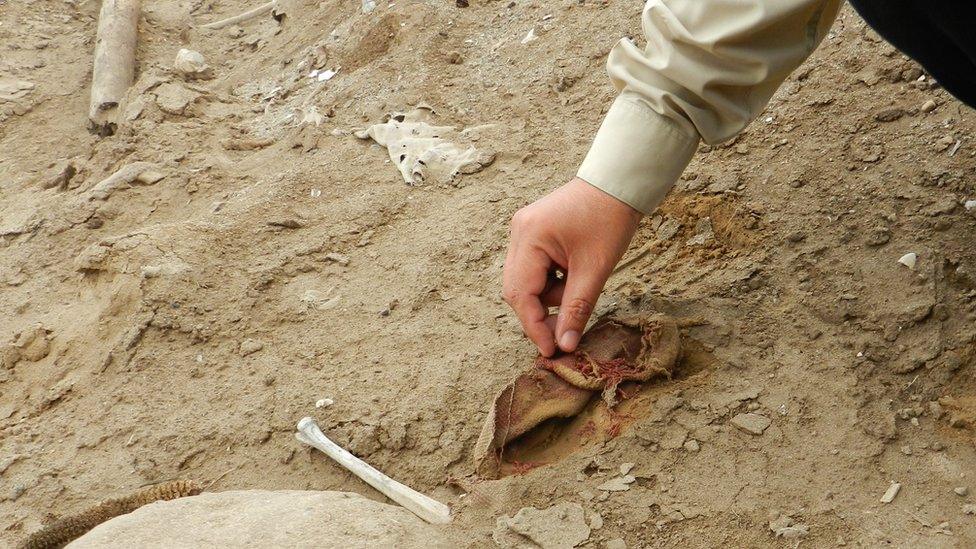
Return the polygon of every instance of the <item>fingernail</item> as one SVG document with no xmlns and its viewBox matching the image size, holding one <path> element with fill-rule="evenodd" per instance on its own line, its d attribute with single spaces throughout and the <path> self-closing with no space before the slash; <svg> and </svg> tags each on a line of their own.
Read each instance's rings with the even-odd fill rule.
<svg viewBox="0 0 976 549">
<path fill-rule="evenodd" d="M 569 330 L 564 333 L 560 339 L 560 348 L 565 352 L 570 352 L 575 350 L 580 340 L 580 332 L 573 330 Z"/>
</svg>

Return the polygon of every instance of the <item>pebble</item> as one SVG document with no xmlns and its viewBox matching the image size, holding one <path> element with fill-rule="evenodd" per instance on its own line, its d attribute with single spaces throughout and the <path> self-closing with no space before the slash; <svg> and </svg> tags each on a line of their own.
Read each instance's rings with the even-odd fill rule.
<svg viewBox="0 0 976 549">
<path fill-rule="evenodd" d="M 971 212 L 976 211 L 976 199 L 972 199 L 974 200 L 967 200 L 964 204 L 964 208 L 969 212 Z"/>
<path fill-rule="evenodd" d="M 315 406 L 317 408 L 327 407 L 334 404 L 334 400 L 330 398 L 323 398 L 316 401 Z"/>
<path fill-rule="evenodd" d="M 879 501 L 886 504 L 892 502 L 898 494 L 901 488 L 901 484 L 896 482 L 892 482 Z"/>
<path fill-rule="evenodd" d="M 968 495 L 969 491 L 968 487 L 962 486 L 953 489 L 953 492 L 959 496 L 964 497 Z"/>
<path fill-rule="evenodd" d="M 608 492 L 626 491 L 630 489 L 630 485 L 637 479 L 631 475 L 626 475 L 621 477 L 617 477 L 609 480 L 598 486 L 597 489 Z"/>
<path fill-rule="evenodd" d="M 931 99 L 924 102 L 921 107 L 921 111 L 927 113 L 934 111 L 937 107 L 937 103 Z"/>
<path fill-rule="evenodd" d="M 776 518 L 772 518 L 768 524 L 770 530 L 774 533 L 776 538 L 793 539 L 797 539 L 805 536 L 809 534 L 809 527 L 804 524 L 795 523 L 793 519 L 787 515 L 781 515 L 777 514 Z"/>
<path fill-rule="evenodd" d="M 204 59 L 203 55 L 196 51 L 183 48 L 178 52 L 173 65 L 175 70 L 185 77 L 194 78 L 201 78 L 209 76 L 210 70 Z"/>
<path fill-rule="evenodd" d="M 260 341 L 251 338 L 247 338 L 241 343 L 240 348 L 240 352 L 241 356 L 247 356 L 254 353 L 258 352 L 264 348 L 264 344 Z"/>
<path fill-rule="evenodd" d="M 698 452 L 700 449 L 700 445 L 698 441 L 693 439 L 689 439 L 683 445 L 685 449 L 690 452 Z"/>
<path fill-rule="evenodd" d="M 900 108 L 890 108 L 877 112 L 874 117 L 877 121 L 884 122 L 891 122 L 899 119 L 906 114 L 904 110 Z"/>
<path fill-rule="evenodd" d="M 686 246 L 690 246 L 703 245 L 715 238 L 714 235 L 713 226 L 710 217 L 704 217 L 697 222 L 695 229 L 696 234 L 686 242 Z"/>
<path fill-rule="evenodd" d="M 175 83 L 164 83 L 155 90 L 157 106 L 165 113 L 175 115 L 188 115 L 187 108 L 199 98 L 199 95 Z"/>
<path fill-rule="evenodd" d="M 292 218 L 284 218 L 280 219 L 275 219 L 267 221 L 266 223 L 268 226 L 275 227 L 291 229 L 295 229 L 302 228 L 303 224 L 296 219 Z"/>
<path fill-rule="evenodd" d="M 349 257 L 339 253 L 331 252 L 333 253 L 328 253 L 325 257 L 326 260 L 334 262 L 344 266 L 348 265 L 350 261 Z"/>
<path fill-rule="evenodd" d="M 801 231 L 794 231 L 787 235 L 786 240 L 791 243 L 798 243 L 804 241 L 806 238 L 806 234 Z"/>
<path fill-rule="evenodd" d="M 756 436 L 762 435 L 767 428 L 771 425 L 771 420 L 763 415 L 752 413 L 740 413 L 732 418 L 731 423 L 733 426 L 743 431 Z"/>
<path fill-rule="evenodd" d="M 962 512 L 965 514 L 972 515 L 976 515 L 976 504 L 966 504 L 962 506 Z"/>
<path fill-rule="evenodd" d="M 527 541 L 534 546 L 547 547 L 575 547 L 590 538 L 590 527 L 586 524 L 584 510 L 579 504 L 564 502 L 542 510 L 531 507 L 522 508 L 512 517 L 503 516 L 498 518 L 491 538 L 499 547 L 508 548 L 525 547 Z"/>
<path fill-rule="evenodd" d="M 621 475 L 628 475 L 636 464 L 628 462 L 620 465 L 619 470 Z"/>
</svg>

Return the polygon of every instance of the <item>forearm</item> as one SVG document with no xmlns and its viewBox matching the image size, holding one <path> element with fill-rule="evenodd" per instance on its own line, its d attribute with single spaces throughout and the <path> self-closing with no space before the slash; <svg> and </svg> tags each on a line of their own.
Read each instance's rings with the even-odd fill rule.
<svg viewBox="0 0 976 549">
<path fill-rule="evenodd" d="M 647 45 L 643 51 L 626 39 L 620 41 L 610 53 L 607 65 L 611 79 L 621 94 L 611 107 L 577 176 L 647 214 L 660 203 L 691 159 L 700 139 L 715 144 L 736 135 L 760 113 L 783 80 L 811 53 L 828 30 L 839 8 L 840 0 L 649 0 L 643 11 L 642 24 Z"/>
</svg>

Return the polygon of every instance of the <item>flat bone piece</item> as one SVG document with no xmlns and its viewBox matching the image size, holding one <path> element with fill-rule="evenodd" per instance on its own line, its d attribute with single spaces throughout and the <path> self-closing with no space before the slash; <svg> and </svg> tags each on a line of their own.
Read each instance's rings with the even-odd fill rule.
<svg viewBox="0 0 976 549">
<path fill-rule="evenodd" d="M 432 524 L 446 524 L 452 522 L 449 507 L 394 480 L 355 456 L 326 437 L 312 418 L 306 417 L 297 423 L 296 439 L 323 452 L 365 482 L 422 519 Z"/>
</svg>

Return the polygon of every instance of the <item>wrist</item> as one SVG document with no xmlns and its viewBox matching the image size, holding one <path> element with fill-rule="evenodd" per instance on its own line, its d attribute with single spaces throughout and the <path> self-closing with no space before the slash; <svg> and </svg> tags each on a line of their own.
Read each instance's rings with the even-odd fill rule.
<svg viewBox="0 0 976 549">
<path fill-rule="evenodd" d="M 636 228 L 644 214 L 629 204 L 578 176 L 572 179 L 567 185 L 585 197 L 586 202 L 603 215 L 607 215 L 614 219 L 622 220 Z"/>
</svg>

